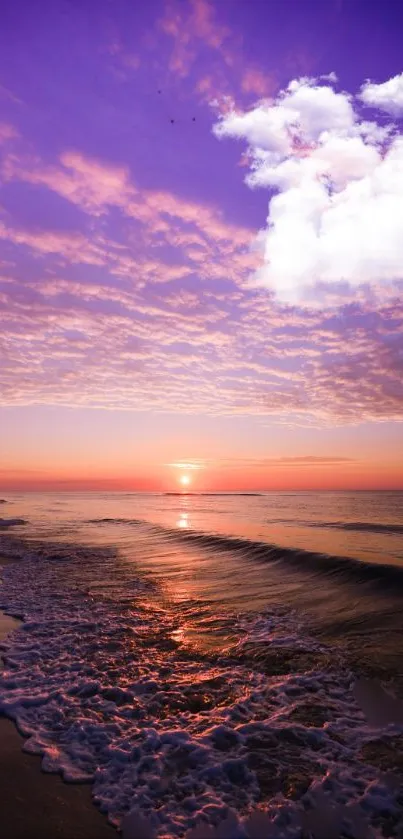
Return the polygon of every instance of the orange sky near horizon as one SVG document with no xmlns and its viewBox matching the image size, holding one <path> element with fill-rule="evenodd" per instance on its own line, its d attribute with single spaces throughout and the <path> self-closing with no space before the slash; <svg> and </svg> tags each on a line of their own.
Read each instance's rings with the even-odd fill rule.
<svg viewBox="0 0 403 839">
<path fill-rule="evenodd" d="M 292 426 L 250 416 L 218 417 L 183 415 L 138 414 L 97 410 L 76 410 L 60 408 L 26 407 L 5 410 L 0 437 L 0 494 L 15 491 L 183 491 L 247 491 L 403 489 L 403 455 L 400 423 L 320 424 L 310 427 Z M 179 480 L 185 475 L 190 478 L 186 487 Z"/>
<path fill-rule="evenodd" d="M 109 491 L 167 492 L 244 491 L 370 490 L 403 489 L 402 463 L 388 463 L 340 460 L 329 458 L 313 459 L 295 458 L 284 460 L 279 459 L 258 464 L 240 460 L 231 464 L 209 464 L 201 468 L 188 470 L 164 464 L 150 465 L 149 470 L 130 470 L 114 473 L 98 470 L 90 472 L 84 470 L 76 472 L 66 469 L 54 471 L 40 470 L 0 470 L 0 491 L 4 493 L 8 491 Z"/>
</svg>

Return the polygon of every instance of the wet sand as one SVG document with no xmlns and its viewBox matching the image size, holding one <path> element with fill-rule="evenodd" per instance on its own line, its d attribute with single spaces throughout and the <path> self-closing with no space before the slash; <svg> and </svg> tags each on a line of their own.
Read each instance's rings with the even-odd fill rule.
<svg viewBox="0 0 403 839">
<path fill-rule="evenodd" d="M 87 839 L 112 839 L 118 835 L 93 804 L 90 787 L 86 785 L 65 784 L 59 776 L 46 774 L 41 771 L 41 758 L 22 752 L 23 740 L 12 721 L 0 716 L 0 796 L 1 834 L 8 839 Z M 18 625 L 17 621 L 0 612 L 0 641 Z M 6 563 L 0 557 L 0 566 Z"/>
</svg>

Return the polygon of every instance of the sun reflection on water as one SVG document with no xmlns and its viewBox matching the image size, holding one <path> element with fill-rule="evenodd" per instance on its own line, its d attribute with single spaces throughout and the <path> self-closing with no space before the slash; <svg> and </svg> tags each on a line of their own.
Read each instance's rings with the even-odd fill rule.
<svg viewBox="0 0 403 839">
<path fill-rule="evenodd" d="M 176 522 L 176 526 L 181 529 L 186 529 L 190 527 L 189 515 L 185 512 L 181 512 L 177 521 Z"/>
</svg>

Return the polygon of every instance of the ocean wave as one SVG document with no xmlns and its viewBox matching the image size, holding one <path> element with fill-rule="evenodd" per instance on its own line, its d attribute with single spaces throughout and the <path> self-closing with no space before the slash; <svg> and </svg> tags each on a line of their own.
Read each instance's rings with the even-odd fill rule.
<svg viewBox="0 0 403 839">
<path fill-rule="evenodd" d="M 95 800 L 116 826 L 123 824 L 126 836 L 138 837 L 140 823 L 148 825 L 150 837 L 212 836 L 219 823 L 232 823 L 232 835 L 291 839 L 308 827 L 307 811 L 322 799 L 337 801 L 346 820 L 359 815 L 361 834 L 371 838 L 382 819 L 399 829 L 398 789 L 376 764 L 376 745 L 381 734 L 369 727 L 355 697 L 356 678 L 340 656 L 310 636 L 301 618 L 290 610 L 271 608 L 268 612 L 222 618 L 231 621 L 231 643 L 218 653 L 205 653 L 180 638 L 198 604 L 169 604 L 154 591 L 148 595 L 144 579 L 134 573 L 133 566 L 110 552 L 77 546 L 35 545 L 26 559 L 4 568 L 0 606 L 26 621 L 5 643 L 5 668 L 0 675 L 0 711 L 15 720 L 26 739 L 25 750 L 42 755 L 43 770 L 61 773 L 67 781 L 91 781 Z M 401 730 L 393 726 L 380 731 L 390 755 Z M 267 810 L 258 834 L 256 827 L 261 807 Z M 69 562 L 50 562 L 58 553 Z M 359 835 L 350 826 L 349 836 Z"/>
<path fill-rule="evenodd" d="M 152 523 L 144 519 L 101 518 L 90 520 L 90 524 L 112 524 L 151 528 L 153 532 L 163 534 L 166 538 L 190 544 L 195 544 L 205 550 L 241 553 L 251 560 L 282 563 L 289 568 L 295 567 L 302 571 L 314 571 L 330 578 L 337 578 L 359 583 L 372 582 L 380 586 L 403 590 L 403 567 L 374 561 L 368 562 L 350 557 L 345 557 L 282 546 L 261 541 L 257 541 L 241 537 L 229 536 L 188 529 L 169 528 Z"/>
<path fill-rule="evenodd" d="M 380 533 L 403 534 L 403 524 L 388 524 L 364 522 L 338 522 L 336 523 L 331 523 L 325 524 L 322 526 L 338 528 L 344 530 Z"/>
<path fill-rule="evenodd" d="M 134 525 L 143 524 L 145 520 L 136 519 L 132 518 L 112 517 L 102 517 L 88 520 L 87 524 L 115 524 Z"/>
<path fill-rule="evenodd" d="M 336 521 L 316 521 L 301 519 L 292 519 L 276 518 L 269 521 L 274 524 L 286 524 L 294 526 L 300 526 L 314 528 L 335 529 L 347 531 L 352 531 L 374 533 L 397 534 L 403 534 L 403 524 L 395 523 L 391 523 Z"/>
<path fill-rule="evenodd" d="M 192 532 L 180 532 L 179 537 L 186 541 L 195 541 L 204 547 L 232 551 L 241 551 L 251 558 L 269 562 L 278 561 L 290 566 L 296 566 L 301 570 L 314 570 L 328 576 L 350 579 L 358 582 L 373 581 L 381 584 L 395 586 L 403 589 L 403 568 L 382 563 L 368 562 L 348 557 L 341 557 L 299 549 L 295 549 L 242 538 Z M 177 532 L 172 532 L 175 537 Z"/>
<path fill-rule="evenodd" d="M 0 518 L 0 529 L 5 529 L 16 526 L 28 524 L 26 520 L 21 518 Z"/>
</svg>

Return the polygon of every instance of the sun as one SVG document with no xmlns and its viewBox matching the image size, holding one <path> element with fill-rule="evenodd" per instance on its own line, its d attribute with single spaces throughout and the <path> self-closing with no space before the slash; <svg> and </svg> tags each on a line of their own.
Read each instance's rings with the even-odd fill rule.
<svg viewBox="0 0 403 839">
<path fill-rule="evenodd" d="M 183 487 L 184 486 L 188 486 L 190 483 L 190 477 L 187 475 L 185 474 L 180 476 L 179 480 Z"/>
</svg>

